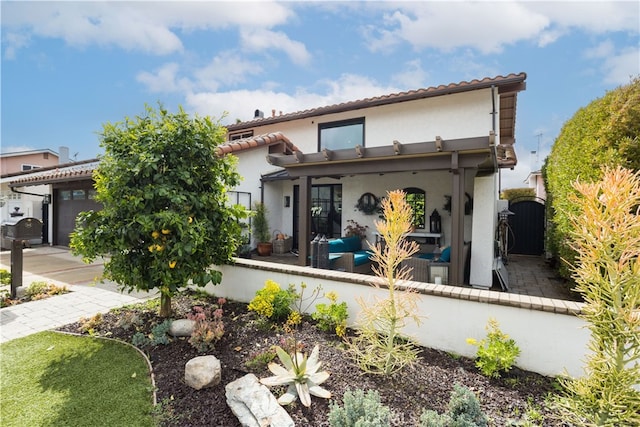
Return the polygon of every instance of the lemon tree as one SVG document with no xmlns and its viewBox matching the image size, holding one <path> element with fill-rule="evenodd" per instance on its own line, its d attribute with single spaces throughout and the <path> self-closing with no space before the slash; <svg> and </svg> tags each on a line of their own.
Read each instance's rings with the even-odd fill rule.
<svg viewBox="0 0 640 427">
<path fill-rule="evenodd" d="M 102 209 L 80 213 L 70 245 L 73 252 L 89 263 L 98 257 L 105 258 L 104 275 L 119 284 L 123 290 L 161 290 L 160 316 L 169 316 L 171 312 L 171 296 L 179 289 L 189 284 L 201 286 L 220 283 L 222 274 L 211 267 L 230 261 L 241 240 L 239 220 L 245 216 L 243 207 L 229 204 L 226 192 L 239 183 L 240 177 L 236 170 L 237 157 L 217 155 L 216 147 L 224 141 L 225 129 L 218 122 L 206 117 L 190 117 L 181 107 L 177 113 L 168 113 L 161 105 L 157 110 L 147 106 L 144 115 L 125 119 L 121 122 L 104 124 L 100 138 L 104 153 L 94 173 L 96 200 L 102 204 Z"/>
</svg>

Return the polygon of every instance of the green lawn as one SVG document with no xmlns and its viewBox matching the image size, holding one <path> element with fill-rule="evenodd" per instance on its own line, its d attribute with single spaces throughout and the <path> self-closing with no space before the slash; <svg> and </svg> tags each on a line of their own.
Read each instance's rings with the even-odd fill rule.
<svg viewBox="0 0 640 427">
<path fill-rule="evenodd" d="M 3 427 L 22 426 L 153 426 L 152 407 L 152 388 L 147 364 L 143 357 L 133 348 L 114 341 L 66 335 L 52 332 L 43 332 L 0 344 L 0 423 Z"/>
</svg>

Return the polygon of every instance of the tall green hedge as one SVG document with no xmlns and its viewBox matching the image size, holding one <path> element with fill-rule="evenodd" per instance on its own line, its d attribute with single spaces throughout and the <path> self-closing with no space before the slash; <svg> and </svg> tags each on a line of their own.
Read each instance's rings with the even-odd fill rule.
<svg viewBox="0 0 640 427">
<path fill-rule="evenodd" d="M 601 98 L 595 100 L 577 111 L 574 116 L 565 123 L 546 160 L 542 170 L 548 195 L 547 200 L 547 216 L 550 221 L 547 244 L 548 248 L 552 255 L 565 262 L 560 262 L 560 273 L 566 277 L 570 276 L 570 266 L 574 265 L 575 254 L 568 243 L 572 227 L 564 212 L 577 213 L 577 208 L 568 195 L 576 193 L 572 185 L 579 177 L 581 181 L 595 181 L 601 179 L 601 165 L 617 166 L 621 165 L 633 170 L 640 170 L 640 77 L 634 77 L 630 83 L 608 92 Z"/>
</svg>

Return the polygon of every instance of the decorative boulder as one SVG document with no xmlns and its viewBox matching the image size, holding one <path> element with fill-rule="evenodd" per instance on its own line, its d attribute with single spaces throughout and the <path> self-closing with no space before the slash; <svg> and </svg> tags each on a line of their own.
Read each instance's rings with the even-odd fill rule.
<svg viewBox="0 0 640 427">
<path fill-rule="evenodd" d="M 228 384 L 225 388 L 225 393 L 228 406 L 236 416 L 243 427 L 262 427 L 267 426 L 290 427 L 294 427 L 295 425 L 291 417 L 281 405 L 267 387 L 261 384 L 256 376 L 252 374 L 248 374 Z"/>
<path fill-rule="evenodd" d="M 188 361 L 185 366 L 185 383 L 194 389 L 199 390 L 203 388 L 215 386 L 221 382 L 221 366 L 220 361 L 214 356 L 208 355 L 206 356 L 198 356 Z"/>
<path fill-rule="evenodd" d="M 191 336 L 192 332 L 194 331 L 195 325 L 195 320 L 185 319 L 179 319 L 171 322 L 171 324 L 168 332 L 171 336 L 176 337 L 187 337 Z"/>
</svg>

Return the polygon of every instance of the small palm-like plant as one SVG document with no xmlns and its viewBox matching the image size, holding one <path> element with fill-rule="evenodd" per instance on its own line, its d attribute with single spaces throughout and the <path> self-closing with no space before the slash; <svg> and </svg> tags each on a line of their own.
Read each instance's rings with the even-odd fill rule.
<svg viewBox="0 0 640 427">
<path fill-rule="evenodd" d="M 300 352 L 296 351 L 293 355 L 289 354 L 280 347 L 276 345 L 276 351 L 277 355 L 284 367 L 272 362 L 268 366 L 269 370 L 276 375 L 259 380 L 261 383 L 267 386 L 275 386 L 288 384 L 288 389 L 277 401 L 282 405 L 286 405 L 294 402 L 298 396 L 302 404 L 308 408 L 311 404 L 311 395 L 324 398 L 331 398 L 331 393 L 319 385 L 327 380 L 330 374 L 326 371 L 319 371 L 322 364 L 319 360 L 319 346 L 316 345 L 308 358 Z"/>
</svg>

